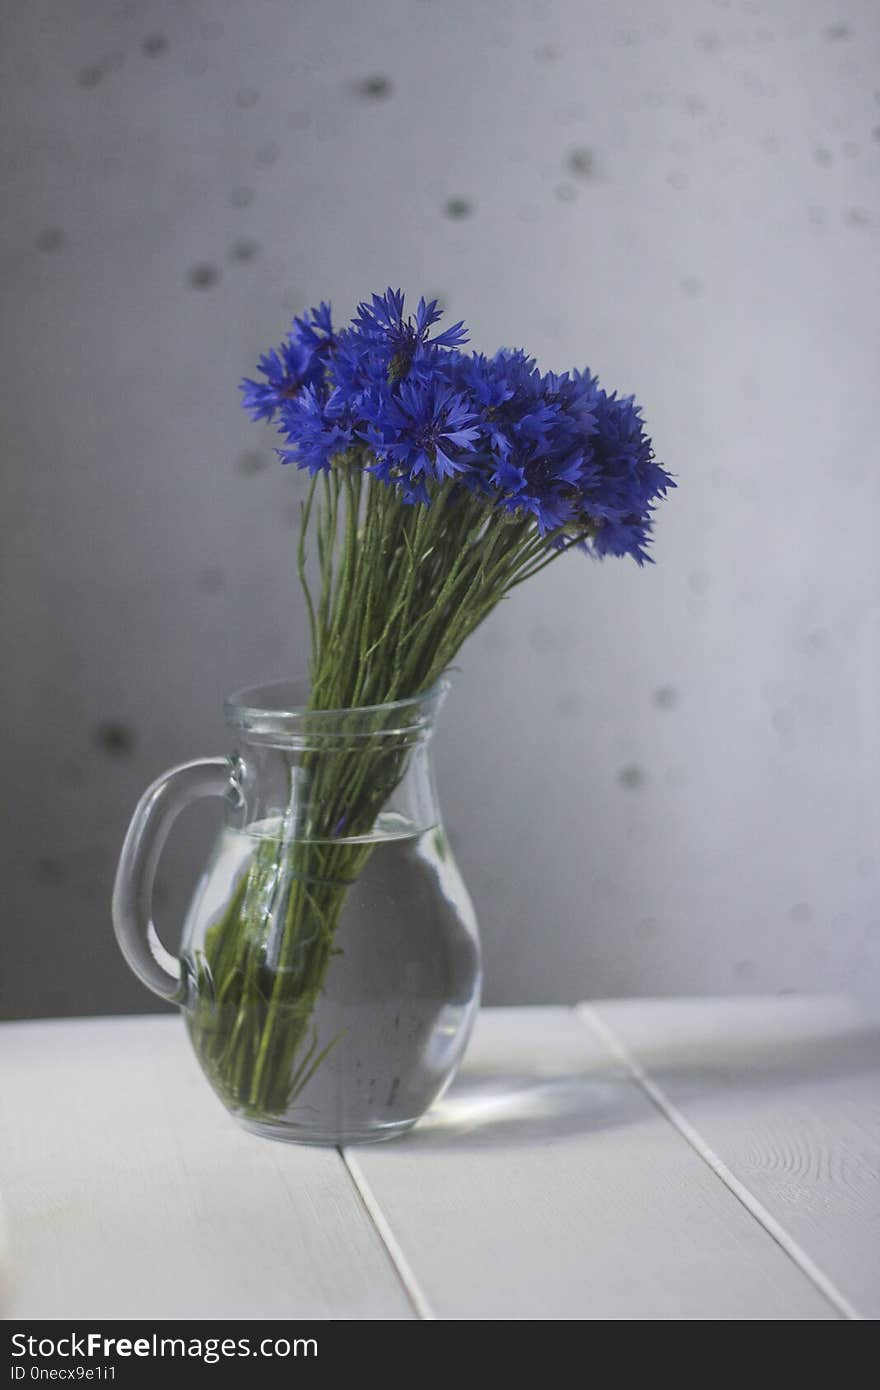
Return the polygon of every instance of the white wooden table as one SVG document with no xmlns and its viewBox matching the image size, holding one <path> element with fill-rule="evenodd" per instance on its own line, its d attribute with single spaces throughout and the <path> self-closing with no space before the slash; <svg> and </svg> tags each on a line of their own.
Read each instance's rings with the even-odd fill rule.
<svg viewBox="0 0 880 1390">
<path fill-rule="evenodd" d="M 880 1316 L 880 1034 L 846 1000 L 796 999 L 644 1001 L 484 1011 L 459 1081 L 410 1136 L 391 1144 L 340 1152 L 272 1143 L 247 1135 L 228 1118 L 200 1076 L 179 1019 L 162 1016 L 0 1025 L 0 1191 L 3 1200 L 2 1313 L 6 1318 L 661 1319 L 872 1319 Z"/>
</svg>

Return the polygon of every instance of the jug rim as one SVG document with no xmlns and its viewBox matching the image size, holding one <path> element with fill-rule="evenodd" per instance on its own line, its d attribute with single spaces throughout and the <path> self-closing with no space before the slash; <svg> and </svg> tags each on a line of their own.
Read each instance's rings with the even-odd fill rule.
<svg viewBox="0 0 880 1390">
<path fill-rule="evenodd" d="M 309 709 L 307 703 L 310 683 L 307 677 L 282 678 L 243 687 L 229 694 L 223 703 L 226 720 L 234 728 L 251 735 L 276 735 L 288 739 L 304 735 L 310 738 L 345 732 L 347 737 L 386 735 L 398 736 L 426 731 L 430 726 L 451 685 L 450 675 L 443 673 L 428 689 L 416 695 L 384 703 L 324 709 Z"/>
</svg>

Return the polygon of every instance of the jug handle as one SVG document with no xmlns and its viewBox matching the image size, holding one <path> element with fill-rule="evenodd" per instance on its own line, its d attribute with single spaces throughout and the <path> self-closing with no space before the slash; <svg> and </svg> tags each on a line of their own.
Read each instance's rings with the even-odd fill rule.
<svg viewBox="0 0 880 1390">
<path fill-rule="evenodd" d="M 173 768 L 156 780 L 144 793 L 137 805 L 125 838 L 116 874 L 112 903 L 114 929 L 121 950 L 129 966 L 147 987 L 166 1000 L 177 1001 L 181 988 L 181 969 L 179 960 L 162 945 L 152 920 L 152 899 L 155 874 L 161 852 L 175 818 L 184 807 L 197 799 L 208 796 L 220 796 L 240 803 L 240 795 L 230 761 L 222 756 L 197 760 Z"/>
</svg>

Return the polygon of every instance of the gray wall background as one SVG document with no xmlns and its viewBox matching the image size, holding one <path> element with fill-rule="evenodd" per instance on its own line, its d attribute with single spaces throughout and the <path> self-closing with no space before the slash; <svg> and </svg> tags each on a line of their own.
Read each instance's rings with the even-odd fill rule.
<svg viewBox="0 0 880 1390">
<path fill-rule="evenodd" d="M 880 991 L 880 615 L 877 549 L 877 318 L 880 16 L 873 0 L 491 2 L 487 0 L 201 0 L 8 0 L 2 13 L 0 112 L 3 153 L 3 659 L 2 1012 L 6 1017 L 146 1009 L 156 1005 L 117 957 L 108 908 L 115 857 L 136 796 L 168 764 L 227 748 L 220 703 L 228 688 L 303 669 L 305 620 L 295 582 L 293 526 L 301 482 L 274 462 L 270 438 L 240 412 L 235 384 L 299 309 L 328 295 L 342 317 L 363 294 L 388 283 L 439 294 L 481 347 L 523 344 L 555 368 L 587 363 L 643 400 L 658 449 L 681 483 L 659 517 L 655 570 L 570 557 L 517 595 L 467 647 L 438 742 L 439 778 L 451 834 L 485 931 L 489 1002 L 571 1000 L 584 996 L 850 988 L 875 1001 Z M 205 809 L 186 816 L 164 866 L 158 915 L 171 944 L 213 825 Z"/>
</svg>

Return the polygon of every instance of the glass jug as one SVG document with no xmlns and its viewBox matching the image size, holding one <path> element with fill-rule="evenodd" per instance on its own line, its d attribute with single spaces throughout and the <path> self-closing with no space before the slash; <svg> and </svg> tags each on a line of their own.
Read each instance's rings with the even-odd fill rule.
<svg viewBox="0 0 880 1390">
<path fill-rule="evenodd" d="M 121 854 L 113 897 L 115 935 L 130 966 L 149 988 L 180 1006 L 200 1065 L 222 1102 L 246 1128 L 271 1137 L 325 1145 L 387 1139 L 407 1130 L 444 1090 L 461 1059 L 478 1006 L 481 980 L 480 947 L 472 905 L 444 835 L 432 769 L 432 733 L 449 682 L 443 680 L 419 697 L 378 706 L 336 711 L 310 711 L 306 682 L 281 682 L 242 691 L 226 700 L 226 717 L 236 739 L 232 758 L 207 758 L 170 770 L 147 790 L 137 806 Z M 179 960 L 161 945 L 150 915 L 155 867 L 171 822 L 184 805 L 203 795 L 221 796 L 226 802 L 225 823 L 186 917 Z"/>
</svg>

